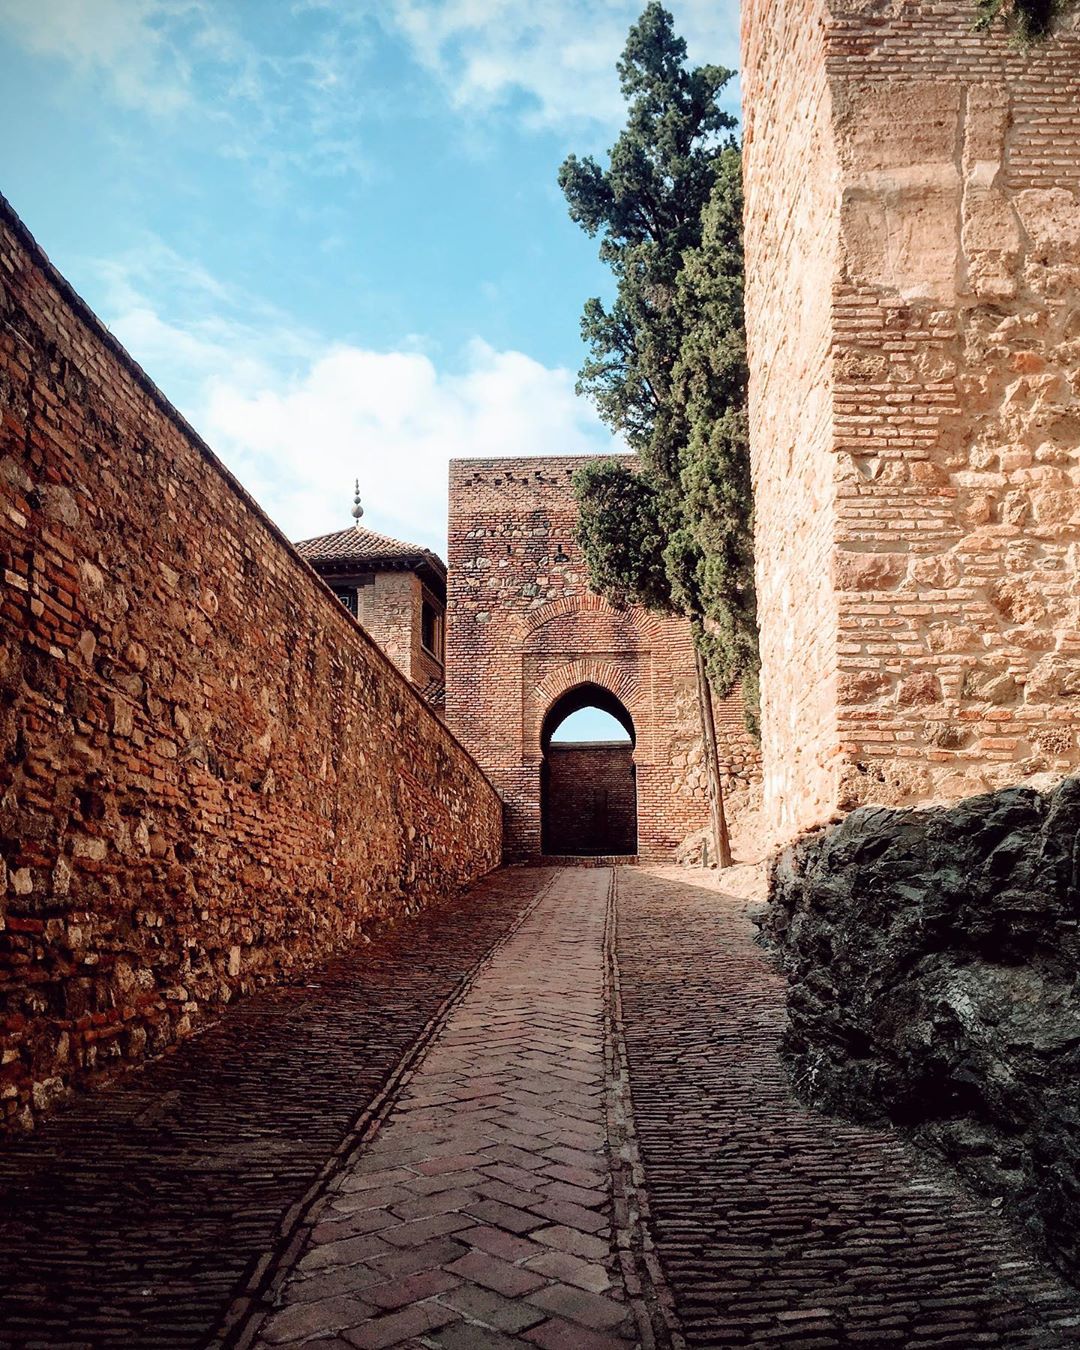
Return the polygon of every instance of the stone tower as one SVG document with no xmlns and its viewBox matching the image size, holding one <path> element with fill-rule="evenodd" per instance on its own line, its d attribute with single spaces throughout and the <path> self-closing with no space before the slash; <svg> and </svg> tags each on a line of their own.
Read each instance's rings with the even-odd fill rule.
<svg viewBox="0 0 1080 1350">
<path fill-rule="evenodd" d="M 743 0 L 748 341 L 762 656 L 765 809 L 775 843 L 862 801 L 894 805 L 952 798 L 1080 764 L 1080 303 L 1080 34 L 1074 25 L 1029 55 L 1000 35 L 975 33 L 970 0 Z"/>
</svg>

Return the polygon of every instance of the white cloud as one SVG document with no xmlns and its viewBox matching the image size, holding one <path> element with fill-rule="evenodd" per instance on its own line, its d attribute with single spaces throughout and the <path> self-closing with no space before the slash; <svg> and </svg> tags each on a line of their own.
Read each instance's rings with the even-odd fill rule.
<svg viewBox="0 0 1080 1350">
<path fill-rule="evenodd" d="M 521 0 L 393 0 L 384 13 L 407 39 L 418 62 L 441 81 L 456 108 L 484 113 L 524 94 L 528 103 L 523 119 L 532 126 L 560 128 L 585 123 L 616 127 L 625 115 L 614 67 L 630 27 L 642 11 L 644 0 Z M 687 39 L 690 60 L 738 66 L 739 0 L 671 0 L 677 31 Z"/>
<path fill-rule="evenodd" d="M 275 50 L 267 31 L 274 22 L 287 25 L 292 17 L 288 8 L 251 7 L 253 37 L 246 36 L 239 23 L 245 11 L 230 16 L 217 0 L 0 0 L 0 32 L 30 55 L 62 64 L 69 83 L 53 81 L 60 90 L 87 88 L 125 110 L 135 110 L 194 134 L 202 148 L 248 164 L 263 190 L 281 192 L 284 181 L 293 173 L 321 174 L 368 173 L 370 166 L 356 133 L 356 115 L 364 100 L 360 78 L 369 52 L 364 30 L 350 22 L 340 22 L 289 43 L 290 31 Z"/>
<path fill-rule="evenodd" d="M 107 283 L 105 311 L 116 334 L 288 535 L 295 540 L 348 525 L 353 478 L 359 478 L 369 527 L 445 551 L 447 464 L 452 457 L 605 453 L 617 447 L 588 404 L 574 394 L 571 371 L 549 367 L 520 351 L 498 350 L 476 337 L 449 363 L 439 363 L 412 340 L 406 349 L 385 352 L 326 342 L 300 330 L 283 315 L 242 316 L 239 301 L 194 266 L 185 271 L 197 284 L 186 292 L 187 313 L 165 315 L 142 292 L 146 261 L 135 267 L 114 262 L 101 269 Z M 185 274 L 181 261 L 164 249 L 157 255 L 166 273 Z"/>
<path fill-rule="evenodd" d="M 44 3 L 29 3 L 25 0 L 0 0 L 0 22 L 31 54 L 64 60 L 80 75 L 104 82 L 114 98 L 124 106 L 145 109 L 158 114 L 173 114 L 184 108 L 191 100 L 191 69 L 188 61 L 174 41 L 180 28 L 190 30 L 193 20 L 201 24 L 203 12 L 196 0 L 48 0 Z"/>
<path fill-rule="evenodd" d="M 253 493 L 293 537 L 305 537 L 347 525 L 352 479 L 359 478 L 369 526 L 445 551 L 447 464 L 454 457 L 605 452 L 613 443 L 584 402 L 575 397 L 571 372 L 549 368 L 521 352 L 497 350 L 475 338 L 464 352 L 460 370 L 439 369 L 429 356 L 416 352 L 378 352 L 350 346 L 332 347 L 287 386 L 275 382 L 248 393 L 227 380 L 210 381 L 200 427 Z"/>
</svg>

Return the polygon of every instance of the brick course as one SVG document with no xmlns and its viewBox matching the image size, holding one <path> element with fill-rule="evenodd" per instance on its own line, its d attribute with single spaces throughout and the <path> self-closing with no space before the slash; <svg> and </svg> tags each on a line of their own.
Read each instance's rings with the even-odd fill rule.
<svg viewBox="0 0 1080 1350">
<path fill-rule="evenodd" d="M 570 480 L 586 457 L 453 460 L 450 470 L 447 721 L 499 790 L 506 808 L 506 856 L 516 861 L 541 855 L 541 784 L 544 719 L 560 697 L 584 685 L 596 685 L 623 704 L 634 724 L 639 856 L 672 860 L 681 841 L 708 824 L 708 800 L 695 688 L 692 641 L 687 621 L 633 607 L 619 612 L 588 589 L 584 559 L 576 539 L 578 514 Z M 721 706 L 718 725 L 727 788 L 744 786 L 756 776 L 757 752 L 742 728 L 736 696 Z"/>
<path fill-rule="evenodd" d="M 0 552 L 5 579 L 0 640 L 0 1120 L 26 1124 L 77 1080 L 154 1053 L 190 1031 L 204 1013 L 356 936 L 366 920 L 404 914 L 491 869 L 500 857 L 502 807 L 473 761 L 170 405 L 58 276 L 5 202 L 0 199 Z"/>
<path fill-rule="evenodd" d="M 750 0 L 743 8 L 743 85 L 746 102 L 747 300 L 759 593 L 762 628 L 765 809 L 774 842 L 864 801 L 892 805 L 954 798 L 1080 764 L 1076 552 L 1080 542 L 1080 314 L 1074 301 L 1080 269 L 1080 33 L 1074 24 L 1044 48 L 1023 55 L 1002 36 L 974 34 L 970 4 L 955 0 L 867 6 L 854 0 Z"/>
</svg>

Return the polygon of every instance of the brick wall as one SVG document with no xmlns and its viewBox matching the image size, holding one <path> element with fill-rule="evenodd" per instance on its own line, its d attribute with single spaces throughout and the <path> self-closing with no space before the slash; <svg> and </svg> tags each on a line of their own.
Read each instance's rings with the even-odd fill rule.
<svg viewBox="0 0 1080 1350">
<path fill-rule="evenodd" d="M 1080 765 L 1080 624 L 1076 566 L 1080 535 L 1080 104 L 1080 34 L 1075 27 L 1027 56 L 1000 37 L 974 34 L 967 0 L 865 5 L 856 0 L 746 0 L 743 13 L 751 414 L 763 659 L 763 744 L 768 823 L 775 841 L 861 802 L 903 804 L 948 799 Z"/>
<path fill-rule="evenodd" d="M 455 460 L 450 469 L 447 720 L 502 794 L 506 810 L 506 847 L 511 859 L 535 857 L 541 852 L 542 728 L 548 712 L 565 693 L 589 683 L 613 694 L 630 713 L 636 735 L 638 850 L 642 857 L 671 860 L 682 840 L 708 823 L 708 802 L 695 689 L 691 637 L 686 622 L 634 608 L 618 612 L 588 590 L 585 566 L 576 538 L 578 515 L 570 480 L 582 457 Z M 729 731 L 722 752 L 731 788 L 755 777 L 756 751 L 733 715 L 720 718 Z"/>
<path fill-rule="evenodd" d="M 637 845 L 637 818 L 634 756 L 631 745 L 582 745 L 563 743 L 550 745 L 546 753 L 546 781 L 544 785 L 543 832 L 545 851 L 555 855 L 602 855 L 635 854 Z"/>
<path fill-rule="evenodd" d="M 424 584 L 416 572 L 384 570 L 375 574 L 370 584 L 360 588 L 358 607 L 360 622 L 380 647 L 413 682 L 422 688 L 430 681 L 443 678 L 444 663 L 422 645 L 422 606 L 426 597 L 441 615 L 444 605 Z"/>
<path fill-rule="evenodd" d="M 174 410 L 49 266 L 5 202 L 0 199 L 0 555 L 4 573 L 0 652 L 0 1119 L 26 1124 L 72 1083 L 163 1049 L 209 1011 L 354 937 L 365 923 L 431 902 L 498 863 L 501 839 L 501 804 L 473 762 Z"/>
</svg>

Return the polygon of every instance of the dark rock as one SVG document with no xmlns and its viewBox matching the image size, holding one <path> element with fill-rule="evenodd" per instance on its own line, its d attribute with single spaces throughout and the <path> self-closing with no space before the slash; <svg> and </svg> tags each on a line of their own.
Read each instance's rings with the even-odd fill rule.
<svg viewBox="0 0 1080 1350">
<path fill-rule="evenodd" d="M 760 925 L 790 978 L 785 1051 L 797 1090 L 823 1109 L 860 1119 L 892 1120 L 914 1129 L 1005 1205 L 1073 1279 L 1080 1279 L 1080 778 L 1069 778 L 1048 794 L 1021 787 L 979 796 L 947 808 L 920 811 L 865 808 L 787 848 L 773 864 L 769 908 Z"/>
</svg>

